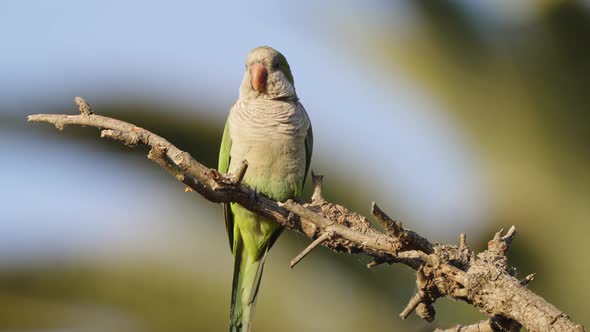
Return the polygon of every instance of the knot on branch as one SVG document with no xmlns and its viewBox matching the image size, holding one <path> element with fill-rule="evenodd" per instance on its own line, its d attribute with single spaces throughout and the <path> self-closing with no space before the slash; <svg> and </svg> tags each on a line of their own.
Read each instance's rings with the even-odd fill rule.
<svg viewBox="0 0 590 332">
<path fill-rule="evenodd" d="M 454 245 L 446 245 L 436 244 L 434 247 L 434 253 L 430 256 L 431 258 L 429 263 L 435 268 L 440 268 L 444 264 L 448 264 L 456 267 L 463 270 L 467 269 L 471 260 L 471 256 L 469 250 L 465 251 Z"/>
<path fill-rule="evenodd" d="M 435 317 L 435 311 L 432 305 L 442 295 L 439 291 L 433 279 L 432 275 L 426 275 L 424 267 L 420 267 L 416 273 L 416 284 L 419 291 L 414 295 L 400 315 L 400 317 L 405 320 L 415 309 L 418 316 L 428 322 L 432 322 Z"/>
<path fill-rule="evenodd" d="M 133 126 L 129 129 L 124 131 L 121 130 L 107 129 L 101 131 L 101 138 L 107 138 L 119 141 L 128 146 L 133 147 L 142 144 L 150 145 L 149 142 L 151 133 L 140 127 Z M 164 144 L 161 142 L 156 143 L 157 144 L 163 146 L 168 146 L 168 144 Z"/>
<path fill-rule="evenodd" d="M 122 132 L 124 131 L 106 129 L 101 131 L 101 138 L 107 138 L 120 141 L 126 145 L 132 147 L 142 143 L 144 141 L 141 136 L 139 132 Z"/>
<path fill-rule="evenodd" d="M 455 298 L 465 298 L 467 294 L 464 288 L 465 280 L 465 272 L 456 266 L 458 266 L 465 269 L 469 263 L 469 256 L 462 253 L 457 246 L 443 245 L 435 245 L 433 253 L 424 257 L 424 263 L 417 271 L 417 275 L 416 282 L 418 291 L 410 301 L 400 315 L 404 320 L 414 309 L 419 317 L 429 322 L 433 320 L 435 315 L 435 311 L 433 305 L 437 299 L 448 295 Z"/>
<path fill-rule="evenodd" d="M 157 145 L 153 147 L 149 151 L 148 155 L 148 159 L 155 161 L 164 158 L 167 151 L 166 147 L 161 145 Z"/>
</svg>

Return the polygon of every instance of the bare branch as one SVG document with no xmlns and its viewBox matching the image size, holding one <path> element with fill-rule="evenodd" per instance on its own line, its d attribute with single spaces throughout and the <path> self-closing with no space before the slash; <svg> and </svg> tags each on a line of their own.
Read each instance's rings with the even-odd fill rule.
<svg viewBox="0 0 590 332">
<path fill-rule="evenodd" d="M 89 115 L 93 114 L 93 112 L 90 106 L 84 98 L 77 96 L 79 97 L 75 97 L 75 103 L 78 105 L 80 113 L 83 115 Z"/>
<path fill-rule="evenodd" d="M 323 175 L 316 175 L 312 169 L 312 174 L 313 188 L 314 188 L 313 193 L 311 199 L 313 203 L 317 204 L 321 204 L 325 202 L 322 191 L 323 187 Z"/>
<path fill-rule="evenodd" d="M 530 282 L 534 280 L 536 276 L 536 273 L 534 273 L 527 275 L 525 278 L 520 281 L 520 284 L 523 286 L 527 286 Z"/>
<path fill-rule="evenodd" d="M 516 236 L 518 234 L 514 225 L 512 225 L 506 234 L 501 239 L 509 245 Z"/>
<path fill-rule="evenodd" d="M 464 326 L 460 325 L 455 327 L 443 330 L 441 329 L 436 329 L 435 332 L 518 332 L 521 328 L 520 324 L 508 319 L 498 316 L 491 317 L 493 318 L 485 320 L 469 325 Z"/>
<path fill-rule="evenodd" d="M 375 202 L 372 202 L 371 208 L 371 212 L 374 216 L 376 220 L 380 222 L 385 229 L 387 234 L 394 237 L 400 237 L 402 230 L 402 224 L 400 221 L 396 221 L 392 220 L 389 216 L 382 211 Z"/>
<path fill-rule="evenodd" d="M 367 268 L 371 269 L 372 268 L 375 266 L 385 263 L 384 261 L 380 260 L 375 260 L 371 261 L 371 262 L 367 264 Z"/>
<path fill-rule="evenodd" d="M 248 168 L 245 162 L 235 175 L 222 174 L 199 163 L 191 156 L 158 135 L 129 123 L 95 114 L 83 98 L 75 98 L 80 110 L 80 115 L 50 114 L 29 115 L 28 121 L 52 123 L 59 131 L 69 125 L 78 125 L 100 128 L 102 137 L 119 141 L 129 146 L 144 145 L 150 147 L 149 158 L 189 188 L 211 202 L 220 203 L 234 202 L 253 212 L 275 221 L 287 228 L 302 233 L 315 241 L 292 261 L 292 266 L 320 244 L 337 252 L 362 253 L 372 257 L 374 261 L 369 266 L 384 263 L 402 263 L 417 271 L 418 292 L 400 315 L 406 318 L 413 310 L 423 319 L 430 321 L 434 318 L 434 309 L 432 305 L 438 298 L 447 296 L 470 303 L 489 315 L 491 323 L 503 319 L 510 323 L 521 324 L 530 331 L 584 331 L 583 327 L 574 323 L 570 318 L 542 298 L 523 286 L 521 282 L 511 275 L 505 254 L 517 233 L 513 225 L 503 237 L 500 230 L 488 244 L 488 249 L 476 256 L 468 249 L 464 234 L 460 238 L 460 246 L 434 244 L 415 232 L 404 228 L 401 222 L 395 222 L 373 203 L 372 213 L 378 221 L 384 225 L 387 233 L 382 233 L 373 227 L 367 218 L 340 205 L 325 201 L 322 195 L 322 178 L 314 175 L 314 195 L 311 203 L 303 204 L 290 200 L 283 203 L 277 202 L 257 193 L 240 182 Z M 477 326 L 485 329 L 485 323 L 479 322 Z M 462 328 L 454 331 L 476 331 Z M 524 279 L 529 281 L 534 278 L 530 276 Z"/>
<path fill-rule="evenodd" d="M 323 242 L 328 239 L 333 235 L 330 231 L 324 233 L 315 240 L 298 255 L 292 260 L 290 264 L 290 268 L 292 268 L 300 261 L 304 258 L 315 248 Z"/>
<path fill-rule="evenodd" d="M 243 160 L 240 165 L 236 174 L 235 177 L 234 183 L 237 184 L 241 183 L 245 175 L 246 171 L 248 167 L 248 163 L 247 160 Z"/>
<path fill-rule="evenodd" d="M 401 318 L 405 320 L 416 308 L 421 302 L 423 298 L 423 295 L 420 291 L 413 296 L 400 315 Z"/>
<path fill-rule="evenodd" d="M 459 250 L 464 250 L 468 248 L 466 240 L 466 234 L 464 233 L 460 233 L 460 241 Z"/>
</svg>

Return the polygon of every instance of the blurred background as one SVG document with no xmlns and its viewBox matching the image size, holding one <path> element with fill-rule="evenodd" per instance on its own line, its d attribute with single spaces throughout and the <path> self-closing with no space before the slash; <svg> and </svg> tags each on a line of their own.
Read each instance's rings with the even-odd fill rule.
<svg viewBox="0 0 590 332">
<path fill-rule="evenodd" d="M 26 123 L 27 113 L 77 113 L 73 97 L 84 96 L 99 114 L 120 118 L 160 134 L 214 168 L 225 117 L 238 94 L 246 53 L 257 45 L 271 45 L 287 55 L 299 95 L 314 125 L 315 143 L 312 170 L 326 175 L 325 196 L 367 215 L 371 200 L 433 242 L 456 243 L 460 232 L 467 232 L 470 246 L 481 251 L 496 230 L 515 224 L 520 232 L 509 255 L 520 276 L 539 273 L 530 287 L 580 323 L 590 325 L 584 302 L 590 295 L 587 233 L 590 229 L 590 121 L 588 109 L 590 105 L 590 5 L 581 1 L 357 1 L 351 0 L 274 2 L 171 1 L 156 3 L 137 1 L 6 1 L 0 7 L 0 183 L 0 207 L 0 331 L 224 331 L 228 321 L 232 260 L 227 242 L 221 207 L 184 191 L 184 187 L 146 158 L 146 149 L 133 149 L 99 138 L 96 129 L 68 128 L 60 133 L 49 125 Z M 319 248 L 292 271 L 287 264 L 309 241 L 302 236 L 286 231 L 268 258 L 254 325 L 256 331 L 424 331 L 485 318 L 474 307 L 444 299 L 436 302 L 437 319 L 429 325 L 414 317 L 402 322 L 398 315 L 414 291 L 414 272 L 402 265 L 366 269 L 367 257 L 336 254 Z"/>
</svg>

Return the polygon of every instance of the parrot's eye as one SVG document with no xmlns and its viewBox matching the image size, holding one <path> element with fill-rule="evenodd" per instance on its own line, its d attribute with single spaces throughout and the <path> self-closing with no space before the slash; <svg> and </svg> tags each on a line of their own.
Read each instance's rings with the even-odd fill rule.
<svg viewBox="0 0 590 332">
<path fill-rule="evenodd" d="M 279 65 L 278 61 L 274 61 L 276 62 L 273 62 L 272 67 L 273 70 L 277 70 L 279 69 Z"/>
</svg>

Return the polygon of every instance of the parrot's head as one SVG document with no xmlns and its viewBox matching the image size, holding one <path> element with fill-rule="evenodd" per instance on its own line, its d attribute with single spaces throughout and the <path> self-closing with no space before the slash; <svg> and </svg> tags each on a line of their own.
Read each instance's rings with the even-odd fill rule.
<svg viewBox="0 0 590 332">
<path fill-rule="evenodd" d="M 240 98 L 263 98 L 267 99 L 296 98 L 293 77 L 288 63 L 286 59 L 281 53 L 270 47 L 266 46 L 261 46 L 251 50 L 246 59 L 246 67 L 243 79 L 240 88 Z"/>
</svg>

